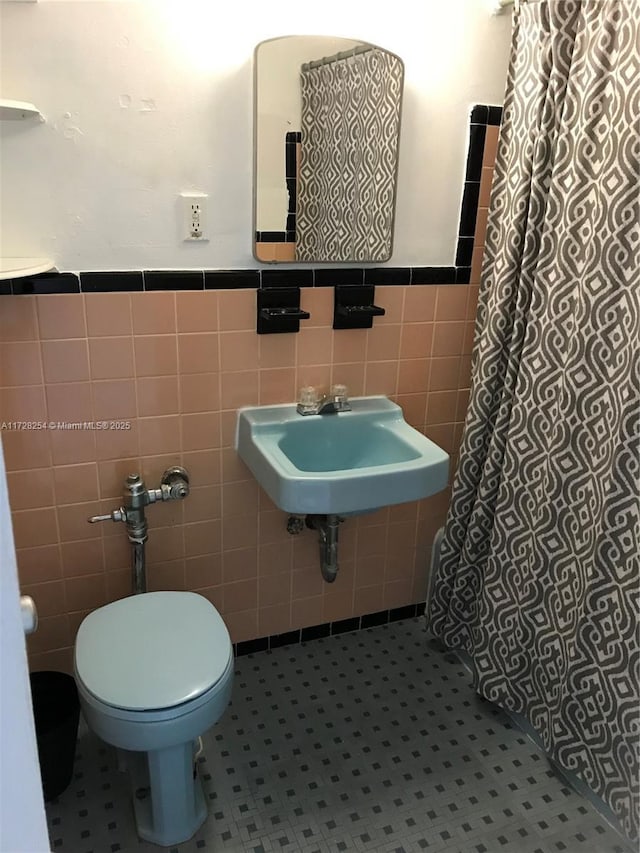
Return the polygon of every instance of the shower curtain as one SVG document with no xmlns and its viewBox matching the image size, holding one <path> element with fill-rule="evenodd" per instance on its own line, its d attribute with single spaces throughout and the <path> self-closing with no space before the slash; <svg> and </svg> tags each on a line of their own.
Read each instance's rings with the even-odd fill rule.
<svg viewBox="0 0 640 853">
<path fill-rule="evenodd" d="M 381 49 L 373 48 L 346 58 L 338 58 L 315 67 L 303 66 L 301 73 L 301 155 L 296 220 L 296 261 L 386 261 L 391 256 L 395 187 L 403 74 L 403 63 L 394 55 Z"/>
<path fill-rule="evenodd" d="M 504 708 L 524 715 L 538 732 L 553 760 L 576 774 L 613 810 L 629 837 L 638 838 L 639 664 L 638 620 L 639 410 L 638 343 L 640 339 L 639 127 L 640 115 L 639 5 L 628 0 L 522 0 L 515 21 L 504 111 L 491 200 L 474 346 L 471 397 L 429 614 L 430 630 L 446 644 L 469 652 L 474 660 L 477 691 Z"/>
</svg>

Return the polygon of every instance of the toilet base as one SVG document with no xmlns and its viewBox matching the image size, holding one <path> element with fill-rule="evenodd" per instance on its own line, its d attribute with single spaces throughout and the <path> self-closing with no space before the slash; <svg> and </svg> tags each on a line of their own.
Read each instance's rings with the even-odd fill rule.
<svg viewBox="0 0 640 853">
<path fill-rule="evenodd" d="M 119 769 L 125 763 L 130 776 L 137 833 L 141 839 L 166 847 L 181 843 L 192 837 L 204 822 L 208 813 L 201 782 L 195 768 L 193 742 L 188 742 L 159 750 L 144 752 L 126 752 L 119 750 Z"/>
</svg>

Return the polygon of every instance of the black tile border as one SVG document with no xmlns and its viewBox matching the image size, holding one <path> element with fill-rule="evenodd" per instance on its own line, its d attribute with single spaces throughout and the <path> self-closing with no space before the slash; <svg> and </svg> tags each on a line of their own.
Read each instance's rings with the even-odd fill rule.
<svg viewBox="0 0 640 853">
<path fill-rule="evenodd" d="M 80 283 L 77 275 L 70 273 L 47 273 L 10 280 L 12 295 L 40 295 L 56 293 L 60 294 L 80 292 Z"/>
<path fill-rule="evenodd" d="M 255 231 L 255 238 L 256 242 L 275 243 L 287 242 L 287 231 Z"/>
<path fill-rule="evenodd" d="M 102 272 L 80 272 L 80 283 L 82 292 L 116 292 L 139 291 L 143 291 L 143 275 L 142 271 L 106 271 Z"/>
<path fill-rule="evenodd" d="M 411 268 L 411 285 L 426 285 L 449 284 L 455 283 L 456 268 L 452 266 L 448 267 L 415 267 Z"/>
<path fill-rule="evenodd" d="M 470 111 L 469 142 L 456 252 L 456 261 L 455 284 L 468 284 L 470 280 L 470 272 L 478 207 L 479 194 L 487 126 L 500 126 L 503 109 L 499 106 L 476 104 Z"/>
<path fill-rule="evenodd" d="M 460 216 L 459 234 L 459 238 L 474 238 L 478 205 L 480 183 L 466 181 L 464 185 L 464 190 Z"/>
<path fill-rule="evenodd" d="M 312 287 L 314 282 L 314 273 L 313 269 L 304 268 L 300 269 L 265 269 L 261 270 L 261 288 L 276 287 Z"/>
<path fill-rule="evenodd" d="M 460 267 L 471 266 L 473 253 L 474 243 L 475 241 L 473 236 L 467 237 L 459 236 L 456 257 L 456 264 Z"/>
<path fill-rule="evenodd" d="M 491 126 L 500 126 L 502 122 L 503 114 L 503 107 L 498 105 L 488 106 L 488 115 L 487 124 Z"/>
<path fill-rule="evenodd" d="M 284 152 L 285 178 L 288 200 L 286 226 L 286 231 L 255 231 L 255 242 L 272 243 L 296 242 L 297 185 L 298 181 L 297 145 L 301 140 L 301 132 L 290 131 L 285 133 Z"/>
<path fill-rule="evenodd" d="M 360 286 L 364 284 L 364 280 L 365 272 L 364 268 L 320 268 L 314 270 L 314 287 L 339 286 Z"/>
<path fill-rule="evenodd" d="M 337 267 L 331 268 L 203 270 L 164 270 L 83 272 L 79 273 L 54 272 L 0 281 L 0 295 L 25 295 L 79 293 L 186 291 L 247 289 L 268 289 L 274 287 L 334 287 L 339 285 L 356 286 L 371 284 L 378 286 L 409 286 L 448 285 L 461 283 L 470 260 L 467 252 L 458 255 L 459 266 L 372 268 Z"/>
<path fill-rule="evenodd" d="M 375 267 L 373 268 L 365 268 L 364 275 L 364 284 L 369 285 L 379 286 L 392 285 L 406 286 L 411 284 L 411 267 Z"/>
<path fill-rule="evenodd" d="M 473 124 L 481 124 L 486 125 L 488 122 L 488 112 L 489 108 L 487 105 L 477 104 L 472 108 L 470 116 L 470 122 Z"/>
<path fill-rule="evenodd" d="M 165 271 L 143 270 L 144 288 L 145 291 L 171 291 L 194 290 L 203 290 L 205 286 L 205 275 L 203 271 L 186 270 L 182 271 L 177 270 Z"/>
<path fill-rule="evenodd" d="M 470 126 L 469 144 L 465 176 L 465 182 L 469 181 L 480 182 L 482 174 L 482 167 L 486 135 L 486 124 L 475 124 L 472 122 Z"/>
<path fill-rule="evenodd" d="M 205 289 L 247 289 L 251 288 L 256 289 L 260 287 L 260 270 L 245 269 L 247 270 L 226 270 L 204 271 Z"/>
<path fill-rule="evenodd" d="M 487 126 L 500 126 L 503 110 L 501 106 L 477 104 L 470 110 L 470 134 L 456 251 L 455 266 L 357 267 L 274 267 L 268 264 L 264 267 L 227 270 L 163 270 L 103 271 L 74 273 L 53 271 L 37 275 L 0 281 L 0 295 L 19 295 L 94 292 L 213 290 L 282 287 L 327 287 L 339 285 L 418 286 L 461 284 L 469 283 L 483 157 Z M 290 242 L 296 235 L 290 230 L 281 232 L 256 232 L 256 238 L 265 241 Z"/>
<path fill-rule="evenodd" d="M 295 645 L 339 635 L 343 633 L 364 630 L 386 624 L 423 615 L 426 602 L 421 601 L 414 604 L 321 624 L 252 640 L 239 642 L 234 645 L 234 655 L 238 657 L 278 648 L 288 645 Z"/>
</svg>

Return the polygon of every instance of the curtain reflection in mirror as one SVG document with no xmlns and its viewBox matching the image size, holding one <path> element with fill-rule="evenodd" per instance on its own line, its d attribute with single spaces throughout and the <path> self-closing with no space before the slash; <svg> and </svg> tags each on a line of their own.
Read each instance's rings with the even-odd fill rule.
<svg viewBox="0 0 640 853">
<path fill-rule="evenodd" d="M 392 54 L 376 48 L 367 48 L 304 64 L 301 69 L 301 150 L 296 219 L 296 261 L 385 261 L 391 257 L 395 182 L 397 165 L 403 66 L 401 60 Z"/>
</svg>

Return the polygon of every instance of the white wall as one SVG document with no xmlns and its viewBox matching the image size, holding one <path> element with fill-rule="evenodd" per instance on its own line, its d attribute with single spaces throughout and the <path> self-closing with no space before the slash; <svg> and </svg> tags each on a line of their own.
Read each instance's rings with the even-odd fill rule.
<svg viewBox="0 0 640 853">
<path fill-rule="evenodd" d="M 1 154 L 1 254 L 11 256 L 51 256 L 60 270 L 148 268 L 228 268 L 257 266 L 252 257 L 252 52 L 258 41 L 289 33 L 328 34 L 361 39 L 382 45 L 404 58 L 405 74 L 394 265 L 447 265 L 453 262 L 464 171 L 469 107 L 474 103 L 503 103 L 512 16 L 492 16 L 490 0 L 437 0 L 354 3 L 326 0 L 319 4 L 226 3 L 223 15 L 211 0 L 148 0 L 144 2 L 41 0 L 36 4 L 0 2 L 1 97 L 32 101 L 42 110 L 47 122 L 3 122 Z M 190 188 L 210 194 L 209 244 L 182 243 L 178 217 L 177 194 Z"/>
</svg>

